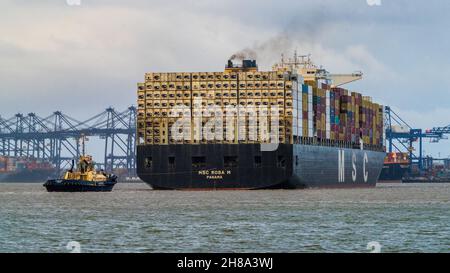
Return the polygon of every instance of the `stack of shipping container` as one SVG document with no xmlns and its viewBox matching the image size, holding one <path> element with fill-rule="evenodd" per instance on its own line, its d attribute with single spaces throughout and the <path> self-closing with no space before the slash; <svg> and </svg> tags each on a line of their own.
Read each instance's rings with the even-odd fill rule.
<svg viewBox="0 0 450 273">
<path fill-rule="evenodd" d="M 266 143 L 275 137 L 279 139 L 279 141 L 284 143 L 288 139 L 292 139 L 292 123 L 286 123 L 285 116 L 292 116 L 292 111 L 293 107 L 292 102 L 285 99 L 292 96 L 292 88 L 287 81 L 284 80 L 284 74 L 273 71 L 271 72 L 238 72 L 238 95 L 239 106 L 247 110 L 239 109 L 238 114 L 239 126 L 237 138 L 239 143 Z M 276 116 L 279 116 L 278 131 L 272 130 L 270 120 Z M 259 114 L 267 118 L 265 124 L 259 123 L 263 120 L 258 118 Z"/>
<path fill-rule="evenodd" d="M 276 71 L 260 72 L 256 71 L 244 72 L 224 72 L 186 73 L 147 73 L 145 83 L 138 83 L 138 144 L 156 144 L 154 145 L 209 143 L 261 143 L 271 141 L 262 137 L 261 129 L 271 131 L 270 118 L 275 115 L 270 109 L 271 106 L 278 106 L 279 125 L 278 136 L 280 143 L 291 144 L 295 143 L 355 147 L 359 147 L 360 141 L 374 149 L 383 149 L 383 106 L 372 102 L 371 98 L 338 87 L 332 88 L 323 80 L 303 81 L 302 76 L 295 73 Z M 185 140 L 176 140 L 171 137 L 171 126 L 178 118 L 171 113 L 175 106 L 184 106 L 192 111 L 191 122 L 192 130 L 187 132 Z M 203 108 L 223 112 L 223 130 L 215 130 L 214 139 L 205 139 L 202 128 L 208 125 L 209 116 L 204 111 L 200 114 L 193 111 L 200 97 Z M 259 115 L 267 115 L 269 119 L 268 127 L 263 127 L 257 119 L 252 123 L 243 107 L 256 109 Z M 235 129 L 232 141 L 227 134 L 227 123 L 232 122 Z M 227 106 L 240 106 L 237 112 L 227 113 Z M 259 106 L 268 106 L 268 113 L 259 113 Z M 242 114 L 248 117 L 244 121 Z"/>
<path fill-rule="evenodd" d="M 0 173 L 8 171 L 7 170 L 8 158 L 6 157 L 0 156 Z"/>
<path fill-rule="evenodd" d="M 21 170 L 50 170 L 54 168 L 49 162 L 39 159 L 23 157 L 14 157 L 0 156 L 0 173 L 4 173 L 13 172 Z"/>
</svg>

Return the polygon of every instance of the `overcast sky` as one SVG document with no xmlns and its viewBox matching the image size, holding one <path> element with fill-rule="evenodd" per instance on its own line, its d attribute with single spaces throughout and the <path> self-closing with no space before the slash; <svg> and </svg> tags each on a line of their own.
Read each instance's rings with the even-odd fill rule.
<svg viewBox="0 0 450 273">
<path fill-rule="evenodd" d="M 372 96 L 374 100 L 392 107 L 415 127 L 425 128 L 450 124 L 450 17 L 450 2 L 439 0 L 381 0 L 381 5 L 369 6 L 366 0 L 220 0 L 81 0 L 81 5 L 68 5 L 78 0 L 0 0 L 0 115 L 6 118 L 18 112 L 35 112 L 44 117 L 57 109 L 81 120 L 110 106 L 121 109 L 136 103 L 136 83 L 143 80 L 145 71 L 221 71 L 228 57 L 240 49 L 251 48 L 257 51 L 260 68 L 269 69 L 282 53 L 289 55 L 296 49 L 301 53 L 311 53 L 314 60 L 332 72 L 344 73 L 362 70 L 365 75 L 365 80 L 349 85 L 351 89 Z M 439 145 L 427 146 L 427 150 L 446 156 L 450 155 L 450 148 L 446 141 Z"/>
</svg>

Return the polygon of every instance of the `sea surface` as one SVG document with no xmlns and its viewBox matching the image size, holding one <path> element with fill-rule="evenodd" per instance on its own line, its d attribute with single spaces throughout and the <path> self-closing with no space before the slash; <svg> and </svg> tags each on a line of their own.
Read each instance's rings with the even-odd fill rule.
<svg viewBox="0 0 450 273">
<path fill-rule="evenodd" d="M 232 191 L 153 191 L 145 183 L 118 184 L 112 193 L 47 193 L 41 184 L 3 183 L 0 187 L 0 252 L 69 252 L 67 245 L 72 241 L 79 243 L 81 252 L 369 252 L 367 243 L 379 244 L 382 252 L 450 252 L 450 184 L 384 184 L 371 189 Z"/>
</svg>

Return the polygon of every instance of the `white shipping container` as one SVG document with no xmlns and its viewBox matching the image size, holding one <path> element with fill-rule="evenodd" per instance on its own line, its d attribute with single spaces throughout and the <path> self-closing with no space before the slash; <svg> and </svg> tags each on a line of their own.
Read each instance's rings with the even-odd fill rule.
<svg viewBox="0 0 450 273">
<path fill-rule="evenodd" d="M 302 93 L 297 92 L 299 91 L 294 91 L 293 94 L 294 99 L 297 100 L 298 100 L 301 94 Z"/>
<path fill-rule="evenodd" d="M 297 121 L 298 119 L 298 124 L 301 125 L 303 120 L 302 116 L 302 112 L 300 110 L 298 113 Z"/>
<path fill-rule="evenodd" d="M 296 81 L 292 81 L 292 89 L 293 93 L 294 91 L 298 91 L 298 82 Z"/>
<path fill-rule="evenodd" d="M 298 116 L 298 110 L 295 108 L 293 108 L 293 116 L 294 120 L 296 120 Z"/>
</svg>

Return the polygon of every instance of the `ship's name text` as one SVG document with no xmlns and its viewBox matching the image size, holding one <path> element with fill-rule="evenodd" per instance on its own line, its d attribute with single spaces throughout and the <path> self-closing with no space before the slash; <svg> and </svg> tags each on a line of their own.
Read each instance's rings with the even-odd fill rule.
<svg viewBox="0 0 450 273">
<path fill-rule="evenodd" d="M 215 180 L 224 179 L 222 178 L 226 175 L 230 175 L 231 174 L 231 170 L 200 170 L 199 172 L 198 170 L 198 175 L 201 175 L 207 177 L 205 178 L 211 180 Z"/>
</svg>

